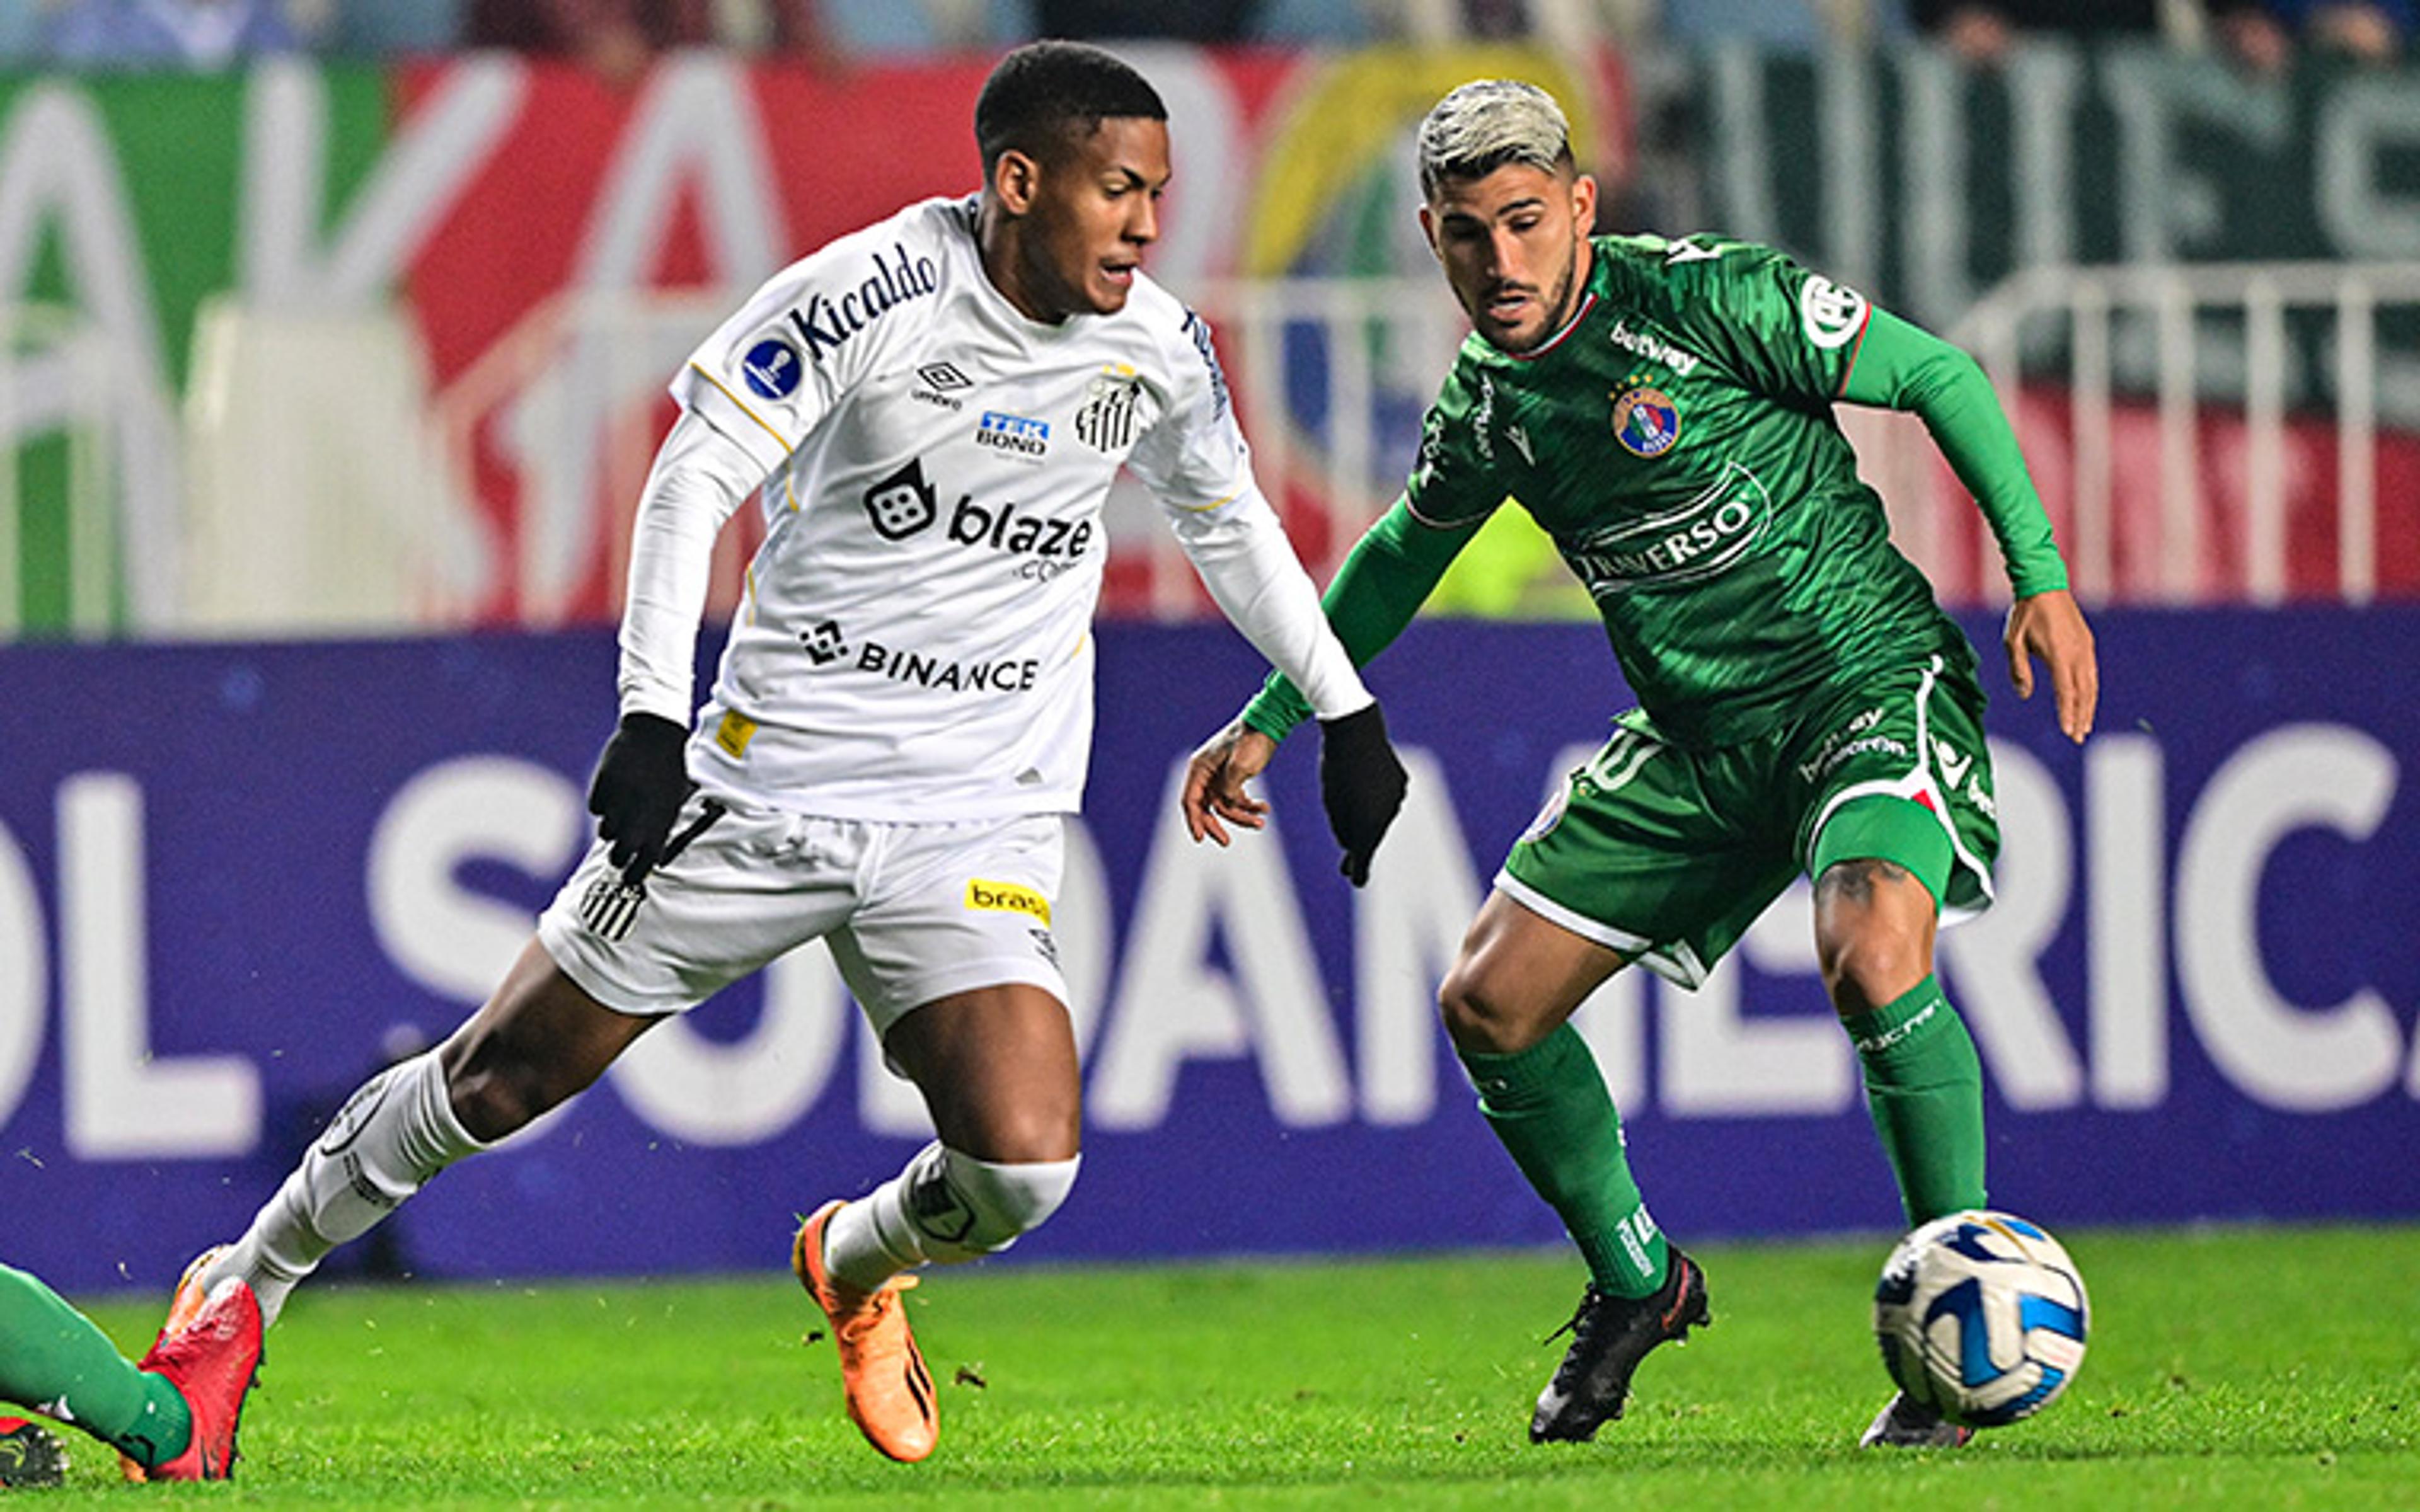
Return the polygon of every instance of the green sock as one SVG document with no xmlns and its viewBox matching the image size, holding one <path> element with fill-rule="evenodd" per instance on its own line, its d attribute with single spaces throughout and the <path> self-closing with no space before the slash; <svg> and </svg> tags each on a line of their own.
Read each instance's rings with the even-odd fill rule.
<svg viewBox="0 0 2420 1512">
<path fill-rule="evenodd" d="M 182 1453 L 191 1440 L 191 1413 L 182 1396 L 166 1379 L 137 1369 L 94 1324 L 34 1275 L 0 1264 L 0 1399 L 18 1402 L 92 1434 L 149 1469 Z"/>
<path fill-rule="evenodd" d="M 1870 1115 L 1895 1173 L 1908 1222 L 1917 1225 L 1947 1213 L 1985 1205 L 1985 1141 L 1981 1068 L 1971 1037 L 1931 975 L 1888 1005 L 1841 1020 L 1860 1056 Z"/>
<path fill-rule="evenodd" d="M 1669 1245 L 1651 1218 L 1627 1164 L 1620 1119 L 1594 1059 L 1577 1032 L 1566 1024 L 1530 1049 L 1508 1056 L 1464 1052 L 1460 1057 L 1481 1095 L 1481 1110 L 1528 1180 L 1559 1215 L 1582 1253 L 1599 1290 L 1624 1297 L 1650 1296 L 1664 1284 Z"/>
</svg>

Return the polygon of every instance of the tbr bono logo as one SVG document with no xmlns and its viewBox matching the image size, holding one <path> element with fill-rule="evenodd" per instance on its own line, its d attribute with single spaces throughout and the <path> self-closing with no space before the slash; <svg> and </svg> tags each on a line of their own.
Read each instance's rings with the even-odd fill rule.
<svg viewBox="0 0 2420 1512">
<path fill-rule="evenodd" d="M 980 445 L 1029 461 L 1041 462 L 1048 450 L 1050 428 L 1047 423 L 1037 419 L 996 411 L 983 411 L 973 439 Z"/>
<path fill-rule="evenodd" d="M 1596 596 L 1604 597 L 1636 589 L 1666 587 L 1701 579 L 1723 573 L 1745 557 L 1771 514 L 1771 498 L 1754 473 L 1731 462 L 1714 486 L 1678 508 L 1613 526 L 1560 548 L 1568 563 Z"/>
</svg>

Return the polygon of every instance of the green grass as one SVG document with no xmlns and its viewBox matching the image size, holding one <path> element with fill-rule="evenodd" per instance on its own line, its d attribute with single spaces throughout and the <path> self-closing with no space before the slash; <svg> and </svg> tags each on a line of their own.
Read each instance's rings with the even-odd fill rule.
<svg viewBox="0 0 2420 1512">
<path fill-rule="evenodd" d="M 1542 1344 L 1577 1294 L 1576 1261 L 1534 1254 L 1122 1269 L 998 1268 L 935 1274 L 911 1299 L 912 1318 L 943 1392 L 943 1447 L 921 1467 L 881 1461 L 843 1418 L 829 1343 L 802 1345 L 811 1312 L 784 1274 L 698 1281 L 306 1290 L 287 1312 L 247 1416 L 240 1477 L 229 1487 L 163 1489 L 115 1486 L 104 1451 L 73 1435 L 70 1486 L 31 1504 L 127 1506 L 173 1495 L 270 1507 L 798 1506 L 823 1500 L 1028 1505 L 1419 1504 L 1651 1507 L 2420 1506 L 2420 1228 L 2065 1234 L 2093 1292 L 2095 1334 L 2077 1384 L 2045 1414 L 1953 1453 L 1860 1454 L 1854 1439 L 1887 1393 L 1865 1317 L 1883 1242 L 1705 1247 L 1716 1326 L 1644 1366 L 1629 1416 L 1589 1445 L 1535 1448 L 1524 1441 L 1528 1405 L 1560 1348 Z M 122 1343 L 147 1338 L 157 1306 L 119 1298 L 94 1312 Z"/>
</svg>

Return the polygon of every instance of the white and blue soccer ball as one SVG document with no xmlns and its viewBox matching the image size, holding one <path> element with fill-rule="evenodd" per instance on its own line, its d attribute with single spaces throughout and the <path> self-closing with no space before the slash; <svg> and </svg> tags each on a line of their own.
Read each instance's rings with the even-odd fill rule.
<svg viewBox="0 0 2420 1512">
<path fill-rule="evenodd" d="M 2072 1380 L 2085 1353 L 2090 1312 L 2084 1281 L 2063 1246 L 2040 1226 L 2007 1212 L 1972 1209 L 1935 1219 L 1905 1235 L 1886 1260 L 1875 1290 L 1874 1326 L 1885 1365 L 1902 1393 L 1955 1422 L 1977 1427 L 2000 1427 L 2029 1417 L 2055 1400 Z"/>
</svg>

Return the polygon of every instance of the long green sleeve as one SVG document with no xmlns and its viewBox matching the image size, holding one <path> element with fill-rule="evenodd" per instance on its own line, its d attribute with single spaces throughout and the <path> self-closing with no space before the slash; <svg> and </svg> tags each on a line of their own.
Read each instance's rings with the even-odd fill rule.
<svg viewBox="0 0 2420 1512">
<path fill-rule="evenodd" d="M 2068 579 L 2046 513 L 2032 484 L 2013 430 L 1980 366 L 1965 351 L 1883 310 L 1874 309 L 1841 396 L 1856 404 L 1917 413 L 1960 481 L 1975 498 L 1997 541 L 2017 597 L 2068 587 Z"/>
<path fill-rule="evenodd" d="M 1400 635 L 1435 587 L 1459 550 L 1477 534 L 1481 519 L 1450 528 L 1423 523 L 1401 498 L 1353 547 L 1322 599 L 1328 620 L 1357 668 L 1364 665 Z M 1251 728 L 1279 740 L 1312 713 L 1307 701 L 1283 674 L 1272 671 L 1263 688 L 1247 706 L 1242 717 Z"/>
</svg>

